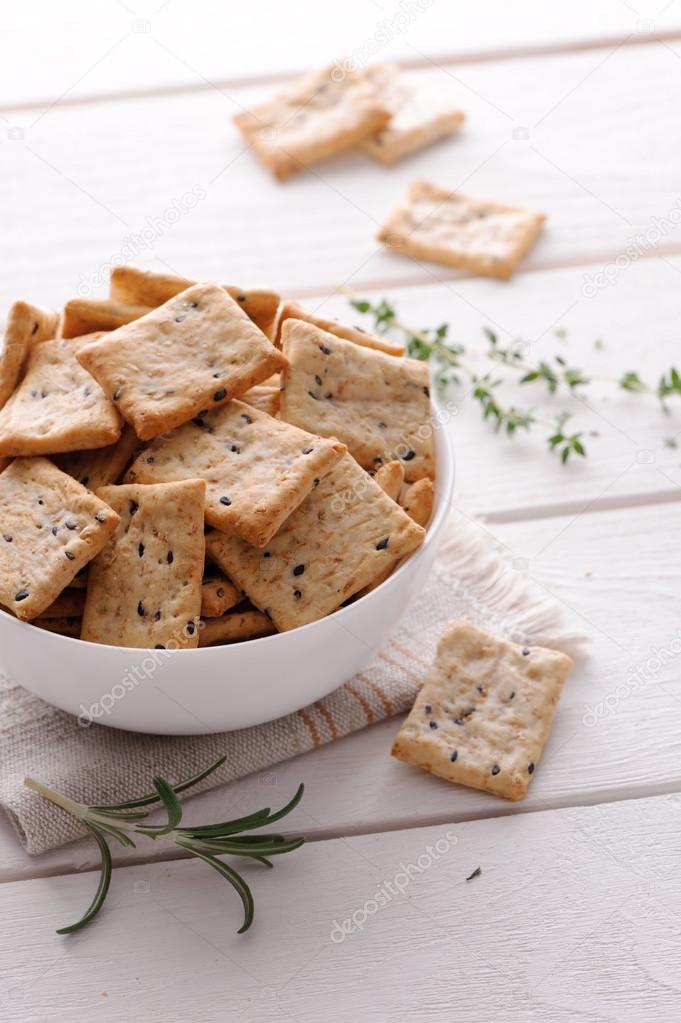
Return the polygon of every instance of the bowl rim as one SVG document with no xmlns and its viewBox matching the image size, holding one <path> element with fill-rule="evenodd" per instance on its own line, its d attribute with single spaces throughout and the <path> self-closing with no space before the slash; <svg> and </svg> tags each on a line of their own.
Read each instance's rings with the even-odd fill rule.
<svg viewBox="0 0 681 1023">
<path fill-rule="evenodd" d="M 455 465 L 453 443 L 445 423 L 438 422 L 438 408 L 434 405 L 431 420 L 436 449 L 442 444 L 442 452 L 436 451 L 436 460 L 438 468 L 434 509 L 423 544 L 381 584 L 350 604 L 341 607 L 320 619 L 281 633 L 244 640 L 235 645 L 241 650 L 257 643 L 263 648 L 267 644 L 283 641 L 310 631 L 332 621 L 338 621 L 361 604 L 375 598 L 387 588 L 397 585 L 399 580 L 425 556 L 426 549 L 434 543 L 444 527 L 451 505 L 455 479 Z M 42 630 L 52 640 L 66 642 L 79 648 L 85 647 L 103 652 L 112 651 L 129 655 L 135 651 L 140 655 L 156 652 L 155 648 L 145 647 L 134 648 L 93 642 Z M 215 655 L 216 649 L 227 656 L 235 647 L 228 645 L 190 648 L 162 651 L 163 655 L 174 657 L 192 655 Z M 12 626 L 33 632 L 32 623 L 18 619 L 0 607 L 0 621 L 5 620 Z M 441 464 L 445 467 L 445 471 L 440 471 Z"/>
</svg>

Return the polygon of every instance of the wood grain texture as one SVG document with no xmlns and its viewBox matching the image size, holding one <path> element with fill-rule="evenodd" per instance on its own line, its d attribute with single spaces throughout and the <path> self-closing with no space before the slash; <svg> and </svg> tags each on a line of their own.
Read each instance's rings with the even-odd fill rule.
<svg viewBox="0 0 681 1023">
<path fill-rule="evenodd" d="M 3 962 L 0 1002 L 6 1022 L 143 1019 L 145 1023 L 189 1019 L 204 1023 L 226 1018 L 248 1021 L 388 1020 L 451 1021 L 453 1014 L 463 1023 L 604 1023 L 637 1023 L 642 1019 L 678 1020 L 681 1010 L 678 962 L 681 951 L 681 880 L 679 876 L 681 798 L 673 796 L 364 836 L 309 845 L 278 862 L 273 872 L 254 865 L 245 870 L 256 897 L 256 922 L 246 937 L 235 934 L 241 908 L 233 892 L 203 863 L 186 861 L 115 870 L 108 903 L 91 929 L 69 938 L 57 938 L 53 929 L 77 917 L 92 894 L 94 875 L 41 879 L 2 886 L 4 912 L 14 925 L 0 936 Z M 481 875 L 465 881 L 479 866 Z"/>
</svg>

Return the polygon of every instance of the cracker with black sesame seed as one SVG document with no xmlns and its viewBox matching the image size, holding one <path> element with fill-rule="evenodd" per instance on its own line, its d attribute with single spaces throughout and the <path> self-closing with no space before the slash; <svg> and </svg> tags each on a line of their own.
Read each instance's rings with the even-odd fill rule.
<svg viewBox="0 0 681 1023">
<path fill-rule="evenodd" d="M 0 530 L 0 602 L 22 620 L 30 620 L 42 616 L 63 590 L 68 587 L 82 568 L 96 556 L 116 528 L 118 516 L 111 508 L 45 458 L 16 458 L 0 476 L 0 507 L 2 511 Z"/>
<path fill-rule="evenodd" d="M 371 582 L 389 567 L 420 546 L 426 534 L 381 489 L 375 481 L 361 469 L 349 454 L 326 475 L 282 526 L 263 551 L 235 537 L 212 531 L 206 538 L 208 554 L 261 611 L 269 616 L 279 631 L 286 631 L 319 619 L 334 611 L 349 598 Z"/>
<path fill-rule="evenodd" d="M 112 538 L 90 566 L 81 637 L 85 641 L 135 648 L 181 649 L 197 647 L 205 548 L 203 518 L 205 482 L 196 479 L 151 486 L 129 485 L 101 487 L 97 495 L 118 512 L 120 521 Z"/>
<path fill-rule="evenodd" d="M 91 335 L 84 338 L 47 340 L 35 346 L 31 351 L 24 379 L 0 413 L 0 454 L 19 456 L 43 455 L 100 448 L 113 444 L 120 437 L 122 425 L 121 417 L 98 383 L 76 360 L 80 352 L 101 335 Z"/>
<path fill-rule="evenodd" d="M 282 305 L 279 316 L 275 343 L 281 346 L 281 333 L 284 322 L 289 319 L 302 320 L 336 336 L 355 343 L 361 346 L 378 350 L 397 357 L 404 355 L 404 347 L 372 334 L 357 326 L 350 326 L 308 312 L 295 301 L 285 301 Z"/>
<path fill-rule="evenodd" d="M 315 485 L 345 455 L 346 447 L 334 439 L 322 438 L 282 422 L 239 401 L 234 401 L 150 442 L 126 473 L 126 482 L 153 483 L 190 478 L 203 478 L 207 485 L 205 511 L 207 523 L 222 531 L 236 534 L 257 547 L 264 546 Z"/>
<path fill-rule="evenodd" d="M 525 647 L 494 637 L 462 620 L 450 624 L 440 640 L 433 665 L 410 713 L 398 733 L 391 752 L 397 758 L 453 782 L 515 800 L 524 798 L 547 740 L 561 691 L 573 663 L 568 656 L 555 650 L 535 646 Z"/>
<path fill-rule="evenodd" d="M 374 87 L 361 70 L 333 65 L 319 71 L 305 75 L 270 100 L 235 116 L 234 121 L 245 140 L 262 162 L 278 180 L 284 180 L 292 174 L 351 147 L 383 127 L 390 115 L 386 108 L 378 101 Z"/>
<path fill-rule="evenodd" d="M 99 449 L 74 452 L 55 457 L 56 464 L 62 469 L 92 491 L 96 491 L 99 487 L 112 484 L 119 481 L 135 453 L 140 446 L 140 442 L 131 426 L 124 424 L 120 438 L 115 444 Z"/>
<path fill-rule="evenodd" d="M 377 237 L 392 251 L 468 271 L 474 274 L 508 279 L 537 239 L 545 219 L 545 215 L 486 201 L 469 198 L 460 193 L 439 188 L 425 181 L 416 181 L 411 186 L 407 197 L 381 229 Z"/>
<path fill-rule="evenodd" d="M 17 301 L 12 306 L 9 313 L 2 346 L 0 350 L 0 408 L 2 408 L 15 390 L 27 362 L 31 348 L 35 344 L 55 337 L 60 317 L 57 312 L 35 306 L 23 301 Z"/>
<path fill-rule="evenodd" d="M 155 308 L 199 282 L 172 275 L 125 266 L 117 266 L 111 271 L 110 286 L 110 300 L 125 306 L 138 306 Z M 244 289 L 236 285 L 226 284 L 222 286 L 246 314 L 268 337 L 272 336 L 280 300 L 278 293 L 268 289 Z"/>
<path fill-rule="evenodd" d="M 205 575 L 202 585 L 201 612 L 202 618 L 218 618 L 243 600 L 243 595 L 229 580 L 216 569 L 211 569 L 209 573 Z"/>
<path fill-rule="evenodd" d="M 288 364 L 282 375 L 281 418 L 320 435 L 337 437 L 364 468 L 375 469 L 386 461 L 399 460 L 404 467 L 406 480 L 410 482 L 425 476 L 434 477 L 434 450 L 430 400 L 428 367 L 425 363 L 410 358 L 398 359 L 333 336 L 306 322 L 290 319 L 284 323 L 282 332 L 283 348 Z"/>
<path fill-rule="evenodd" d="M 276 631 L 270 619 L 259 611 L 244 611 L 246 612 L 228 614 L 215 619 L 210 619 L 201 623 L 199 646 L 203 647 L 218 643 L 226 643 L 255 638 L 271 634 Z"/>
<path fill-rule="evenodd" d="M 199 413 L 220 406 L 283 368 L 286 360 L 219 284 L 200 284 L 192 287 L 141 318 L 78 350 L 78 359 L 100 384 L 143 441 L 183 424 Z"/>
</svg>

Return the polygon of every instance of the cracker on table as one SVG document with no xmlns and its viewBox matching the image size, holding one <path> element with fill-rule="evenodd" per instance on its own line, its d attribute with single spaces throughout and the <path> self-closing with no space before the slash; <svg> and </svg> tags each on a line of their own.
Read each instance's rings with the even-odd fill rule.
<svg viewBox="0 0 681 1023">
<path fill-rule="evenodd" d="M 366 73 L 375 85 L 379 98 L 390 112 L 390 120 L 379 132 L 360 143 L 361 148 L 384 165 L 392 165 L 404 157 L 454 134 L 465 120 L 465 116 L 446 92 L 424 80 L 422 75 L 404 75 L 395 64 L 377 64 L 369 67 Z"/>
<path fill-rule="evenodd" d="M 375 89 L 363 72 L 334 66 L 304 76 L 272 99 L 236 116 L 234 120 L 243 137 L 263 163 L 277 179 L 284 180 L 293 173 L 349 148 L 380 129 L 389 119 L 390 113 L 377 99 Z"/>
<path fill-rule="evenodd" d="M 0 475 L 0 505 L 2 516 L 0 527 L 0 602 L 23 621 L 40 617 L 83 567 L 95 557 L 117 527 L 118 516 L 112 509 L 45 458 L 17 458 Z"/>
<path fill-rule="evenodd" d="M 286 360 L 219 284 L 200 284 L 188 289 L 140 319 L 121 327 L 78 351 L 79 361 L 97 380 L 141 439 L 145 440 L 181 425 L 199 413 L 222 405 L 282 368 Z"/>
<path fill-rule="evenodd" d="M 172 275 L 142 270 L 126 266 L 118 266 L 113 268 L 110 279 L 110 297 L 112 301 L 128 306 L 141 306 L 151 308 L 156 308 L 199 282 Z M 236 285 L 221 285 L 248 316 L 269 338 L 272 334 L 280 299 L 279 294 L 269 289 L 244 289 Z"/>
<path fill-rule="evenodd" d="M 17 301 L 12 306 L 9 313 L 0 355 L 0 409 L 4 406 L 18 384 L 28 359 L 31 348 L 35 344 L 55 337 L 58 328 L 59 316 L 57 312 L 35 306 L 24 301 Z"/>
<path fill-rule="evenodd" d="M 201 618 L 216 618 L 222 616 L 225 612 L 239 604 L 243 599 L 242 593 L 234 586 L 232 582 L 217 569 L 211 569 L 204 577 L 202 585 Z"/>
<path fill-rule="evenodd" d="M 319 482 L 295 512 L 285 522 L 264 549 L 255 548 L 237 537 L 214 532 L 208 534 L 206 540 L 209 555 L 248 597 L 254 605 L 269 617 L 279 631 L 285 631 L 322 618 L 333 611 L 401 558 L 415 550 L 422 543 L 425 533 L 399 507 L 384 494 L 376 482 L 360 468 L 349 454 Z"/>
<path fill-rule="evenodd" d="M 205 485 L 201 479 L 151 486 L 127 485 L 101 487 L 98 495 L 119 513 L 120 521 L 113 536 L 90 567 L 81 638 L 87 641 L 134 648 L 177 649 L 197 647 L 205 550 L 203 516 Z"/>
<path fill-rule="evenodd" d="M 557 651 L 535 646 L 522 646 L 494 637 L 463 621 L 455 621 L 448 626 L 439 643 L 434 663 L 410 713 L 398 733 L 391 752 L 393 756 L 451 781 L 515 800 L 523 798 L 538 764 L 549 733 L 562 687 L 572 667 L 571 658 Z"/>
<path fill-rule="evenodd" d="M 538 237 L 546 215 L 470 198 L 456 192 L 439 188 L 425 181 L 416 181 L 411 185 L 407 198 L 392 215 L 377 236 L 392 251 L 458 268 L 477 274 L 505 279 L 509 278 Z"/>
<path fill-rule="evenodd" d="M 254 638 L 272 634 L 275 630 L 271 620 L 259 611 L 244 611 L 246 612 L 227 614 L 218 618 L 202 621 L 199 639 L 199 646 L 204 647 L 217 643 L 232 642 Z"/>
<path fill-rule="evenodd" d="M 404 483 L 404 464 L 397 460 L 393 460 L 380 466 L 373 477 L 381 488 L 392 500 L 397 501 L 402 487 Z"/>
<path fill-rule="evenodd" d="M 271 416 L 276 416 L 279 410 L 280 396 L 280 386 L 275 386 L 256 385 L 248 390 L 241 396 L 241 400 L 245 403 L 260 411 L 265 412 Z"/>
<path fill-rule="evenodd" d="M 308 323 L 291 319 L 285 322 L 282 331 L 283 349 L 289 367 L 282 373 L 281 418 L 320 435 L 337 437 L 364 468 L 374 470 L 383 463 L 396 459 L 402 462 L 408 482 L 434 474 L 434 452 L 428 369 L 426 363 L 409 358 L 398 359 L 333 336 Z"/>
<path fill-rule="evenodd" d="M 125 477 L 128 482 L 152 483 L 198 477 L 207 481 L 205 520 L 217 529 L 236 534 L 257 547 L 264 546 L 315 485 L 345 455 L 345 446 L 334 439 L 319 437 L 280 421 L 239 401 L 234 401 L 152 441 L 136 459 Z"/>
<path fill-rule="evenodd" d="M 124 424 L 119 440 L 112 445 L 100 449 L 79 451 L 56 456 L 54 460 L 59 467 L 92 491 L 96 491 L 99 487 L 118 482 L 141 444 L 131 426 Z"/>
<path fill-rule="evenodd" d="M 19 456 L 49 454 L 104 447 L 118 441 L 123 420 L 98 383 L 76 360 L 79 355 L 98 334 L 84 338 L 47 340 L 31 349 L 24 379 L 0 413 L 0 454 Z"/>
<path fill-rule="evenodd" d="M 94 332 L 109 332 L 150 312 L 150 308 L 142 305 L 132 306 L 106 299 L 96 299 L 76 298 L 68 301 L 64 308 L 62 327 L 62 337 L 67 338 L 77 337 Z"/>
<path fill-rule="evenodd" d="M 435 493 L 432 480 L 424 478 L 412 484 L 406 485 L 401 489 L 399 496 L 399 502 L 410 517 L 420 525 L 425 528 L 430 520 L 433 510 Z"/>
<path fill-rule="evenodd" d="M 275 343 L 281 346 L 281 333 L 284 322 L 289 319 L 302 320 L 338 337 L 354 342 L 364 347 L 371 348 L 396 356 L 402 356 L 404 352 L 404 347 L 385 338 L 372 334 L 361 327 L 344 325 L 335 320 L 327 319 L 305 311 L 299 304 L 293 301 L 285 301 L 282 305 L 278 321 L 277 332 Z"/>
</svg>

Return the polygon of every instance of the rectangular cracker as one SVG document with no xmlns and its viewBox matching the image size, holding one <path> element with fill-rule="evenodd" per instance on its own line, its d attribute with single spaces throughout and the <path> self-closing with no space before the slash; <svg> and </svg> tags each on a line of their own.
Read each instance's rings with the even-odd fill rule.
<svg viewBox="0 0 681 1023">
<path fill-rule="evenodd" d="M 73 452 L 58 456 L 54 460 L 59 467 L 94 492 L 100 487 L 118 482 L 141 444 L 131 426 L 124 424 L 119 440 L 112 445 L 98 449 Z"/>
<path fill-rule="evenodd" d="M 397 501 L 402 487 L 404 483 L 404 470 L 403 463 L 397 460 L 394 460 L 379 467 L 374 476 L 375 480 L 381 488 L 392 500 Z"/>
<path fill-rule="evenodd" d="M 337 437 L 364 468 L 375 469 L 383 463 L 397 459 L 403 465 L 408 482 L 434 474 L 434 452 L 428 372 L 427 364 L 410 358 L 397 359 L 333 336 L 308 323 L 291 319 L 285 322 L 282 330 L 283 348 L 289 367 L 283 372 L 280 411 L 281 418 L 320 435 Z"/>
<path fill-rule="evenodd" d="M 494 637 L 463 621 L 455 621 L 449 625 L 439 642 L 434 663 L 410 713 L 398 733 L 391 752 L 393 756 L 456 783 L 484 790 L 514 801 L 524 797 L 547 740 L 560 694 L 573 662 L 564 653 L 536 646 L 525 647 Z"/>
<path fill-rule="evenodd" d="M 506 279 L 510 277 L 538 237 L 546 215 L 490 202 L 473 199 L 456 192 L 439 188 L 426 181 L 416 181 L 411 186 L 407 197 L 381 229 L 377 237 L 392 251 L 469 271 L 474 274 Z"/>
<path fill-rule="evenodd" d="M 275 343 L 281 347 L 281 333 L 284 322 L 288 319 L 302 320 L 336 336 L 368 348 L 372 348 L 390 355 L 397 356 L 404 356 L 404 347 L 400 345 L 366 331 L 362 327 L 345 325 L 333 320 L 327 319 L 305 311 L 299 304 L 293 301 L 285 301 L 282 305 L 278 321 Z"/>
<path fill-rule="evenodd" d="M 81 638 L 87 641 L 134 648 L 177 649 L 197 647 L 205 548 L 203 524 L 204 482 L 199 479 L 152 486 L 125 485 L 101 487 L 97 494 L 120 514 L 120 522 L 113 536 L 90 567 Z"/>
<path fill-rule="evenodd" d="M 28 359 L 31 348 L 35 344 L 55 337 L 60 317 L 57 312 L 35 306 L 23 301 L 17 301 L 12 306 L 9 313 L 0 356 L 0 408 L 2 408 L 16 389 Z"/>
<path fill-rule="evenodd" d="M 100 384 L 141 439 L 145 440 L 185 423 L 198 413 L 221 405 L 283 368 L 286 360 L 219 284 L 200 284 L 188 289 L 138 320 L 119 328 L 78 351 L 78 359 Z"/>
<path fill-rule="evenodd" d="M 286 631 L 319 619 L 334 611 L 392 564 L 413 551 L 421 544 L 425 534 L 380 488 L 357 464 L 349 454 L 324 477 L 263 550 L 253 547 L 236 537 L 214 532 L 207 535 L 207 549 L 210 556 L 260 610 L 271 618 L 278 631 Z"/>
<path fill-rule="evenodd" d="M 117 441 L 121 433 L 122 419 L 99 385 L 76 359 L 96 335 L 88 337 L 68 340 L 58 339 L 45 341 L 35 346 L 30 353 L 24 379 L 0 413 L 0 454 L 19 456 L 49 454 L 104 447 Z"/>
<path fill-rule="evenodd" d="M 62 326 L 62 337 L 67 338 L 78 337 L 88 333 L 112 331 L 150 312 L 150 307 L 140 305 L 132 306 L 106 299 L 76 299 L 68 300 L 64 308 Z"/>
<path fill-rule="evenodd" d="M 202 585 L 201 608 L 201 618 L 217 618 L 221 616 L 227 611 L 243 601 L 243 595 L 233 584 L 230 580 L 216 569 L 211 569 L 204 577 Z"/>
<path fill-rule="evenodd" d="M 389 119 L 390 113 L 377 99 L 375 89 L 363 72 L 332 65 L 322 70 L 304 76 L 272 99 L 236 116 L 234 121 L 248 145 L 277 179 L 284 180 L 293 173 L 349 148 L 380 129 Z"/>
<path fill-rule="evenodd" d="M 282 422 L 239 401 L 233 401 L 154 441 L 138 456 L 125 477 L 128 482 L 155 483 L 188 478 L 203 478 L 207 483 L 205 514 L 207 523 L 222 531 L 236 534 L 257 547 L 265 545 L 315 485 L 344 455 L 346 447 L 334 439 L 321 438 Z"/>
<path fill-rule="evenodd" d="M 433 510 L 435 493 L 433 484 L 430 479 L 424 478 L 412 484 L 406 485 L 401 489 L 399 496 L 399 502 L 410 517 L 420 525 L 425 528 L 430 520 Z"/>
<path fill-rule="evenodd" d="M 199 282 L 172 275 L 142 270 L 127 266 L 118 266 L 113 268 L 110 279 L 110 299 L 125 306 L 156 308 Z M 244 289 L 236 285 L 223 284 L 222 286 L 246 314 L 268 337 L 272 336 L 280 300 L 279 294 L 269 289 Z"/>
<path fill-rule="evenodd" d="M 2 523 L 0 527 L 0 602 L 23 621 L 40 617 L 87 563 L 100 551 L 118 525 L 118 516 L 110 507 L 44 458 L 16 458 L 0 476 L 0 506 L 2 510 Z"/>
<path fill-rule="evenodd" d="M 272 623 L 263 613 L 256 611 L 247 611 L 240 613 L 227 614 L 219 618 L 202 621 L 200 631 L 199 646 L 204 647 L 217 643 L 235 642 L 271 634 L 276 632 Z"/>
<path fill-rule="evenodd" d="M 363 141 L 359 146 L 382 164 L 391 165 L 405 157 L 453 134 L 458 130 L 465 119 L 464 113 L 456 107 L 453 99 L 442 90 L 422 81 L 423 76 L 404 75 L 395 64 L 378 64 L 368 67 L 367 74 L 374 83 L 380 100 L 391 113 L 390 120 L 382 130 Z"/>
</svg>

